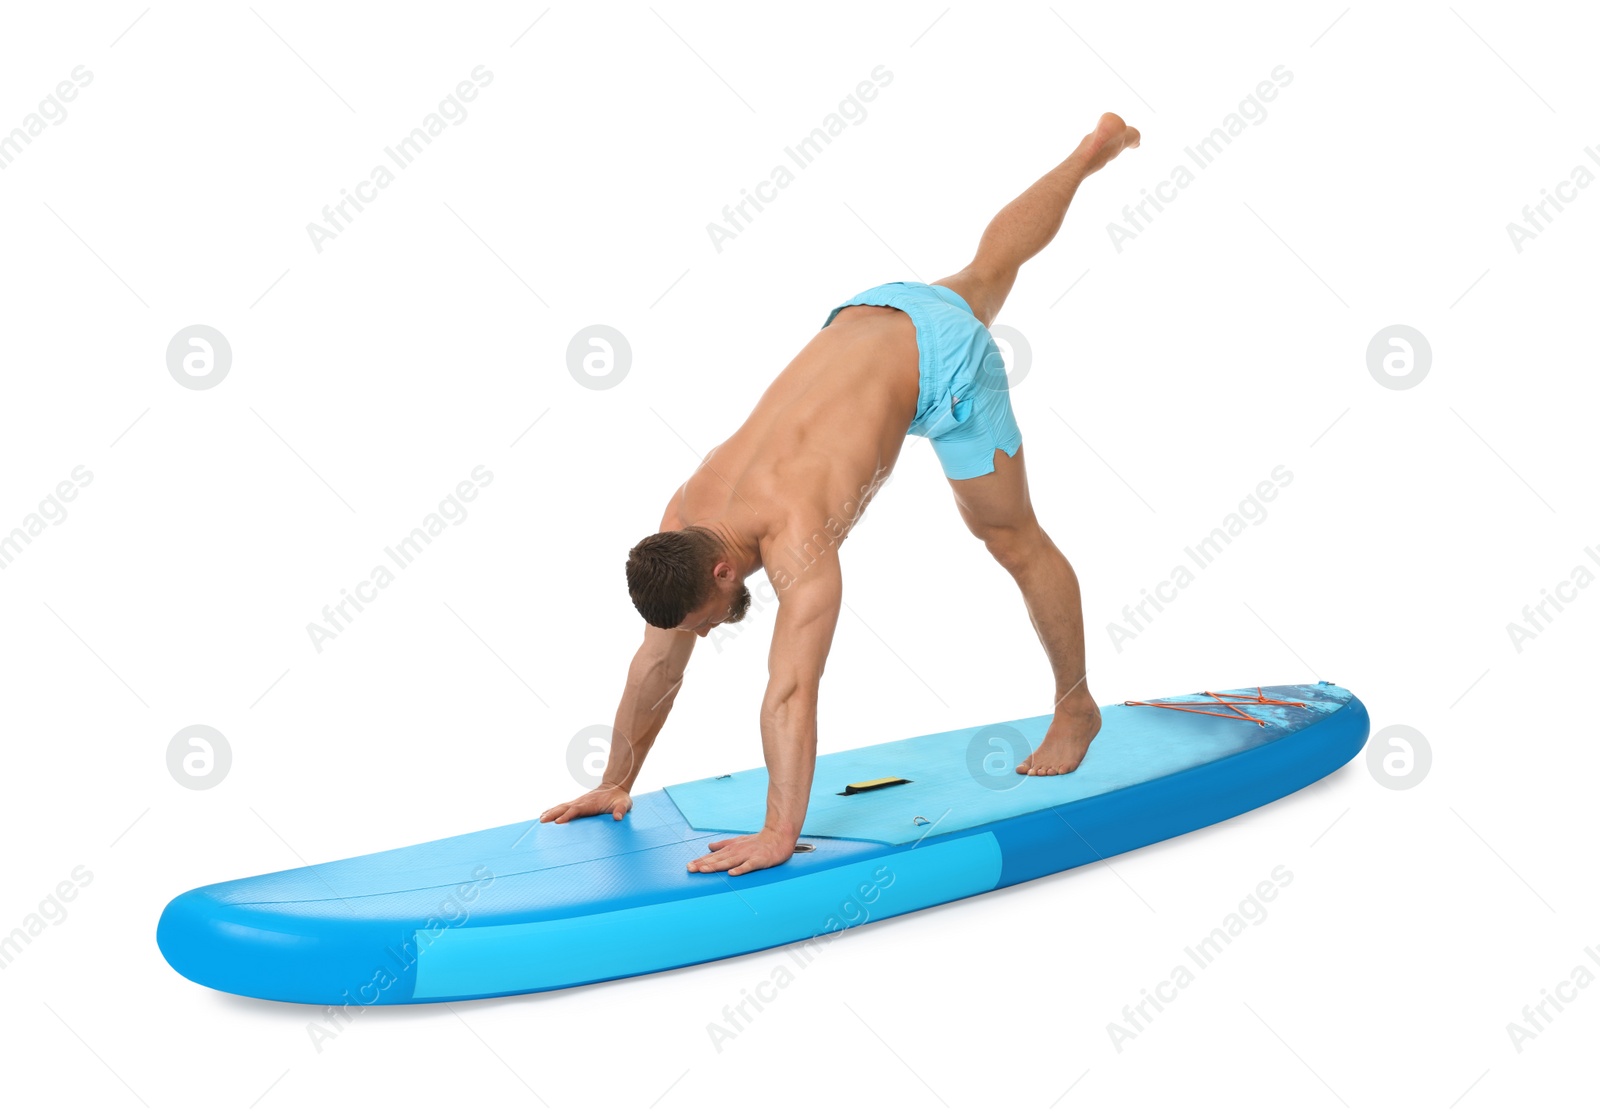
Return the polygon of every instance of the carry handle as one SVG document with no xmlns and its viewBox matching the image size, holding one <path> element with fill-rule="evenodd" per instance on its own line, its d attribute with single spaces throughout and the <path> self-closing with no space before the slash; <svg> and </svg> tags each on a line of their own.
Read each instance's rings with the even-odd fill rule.
<svg viewBox="0 0 1600 1117">
<path fill-rule="evenodd" d="M 908 779 L 900 777 L 883 777 L 874 779 L 847 784 L 845 789 L 837 794 L 844 796 L 858 794 L 907 783 L 914 782 Z"/>
</svg>

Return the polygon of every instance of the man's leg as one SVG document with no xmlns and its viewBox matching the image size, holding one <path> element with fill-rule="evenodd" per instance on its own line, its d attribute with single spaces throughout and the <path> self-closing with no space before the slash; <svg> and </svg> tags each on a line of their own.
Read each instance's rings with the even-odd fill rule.
<svg viewBox="0 0 1600 1117">
<path fill-rule="evenodd" d="M 1100 727 L 1101 716 L 1086 684 L 1084 633 L 1079 585 L 1071 565 L 1038 523 L 1029 496 L 1021 447 L 1013 458 L 996 450 L 993 473 L 976 478 L 950 481 L 964 522 L 1016 580 L 1055 677 L 1054 718 L 1040 747 L 1017 767 L 1019 774 L 1054 775 L 1075 771 Z M 937 282 L 958 292 L 986 326 L 992 324 L 1012 287 L 1021 265 L 1042 250 L 1055 236 L 1079 184 L 1123 150 L 1139 144 L 1139 134 L 1115 114 L 1106 113 L 1068 158 L 999 212 L 984 231 L 975 259 L 961 272 Z"/>
<path fill-rule="evenodd" d="M 1041 251 L 1055 236 L 1077 188 L 1083 179 L 1106 164 L 1125 148 L 1139 145 L 1139 133 L 1114 114 L 1102 115 L 1094 131 L 1083 138 L 1074 153 L 999 212 L 985 229 L 975 259 L 958 273 L 936 282 L 959 293 L 986 327 L 992 324 L 1012 287 L 1020 265 Z"/>
<path fill-rule="evenodd" d="M 1075 770 L 1100 727 L 1100 714 L 1086 684 L 1084 631 L 1079 586 L 1072 567 L 1037 521 L 1029 497 L 1022 448 L 1014 457 L 995 451 L 995 472 L 981 477 L 950 481 L 962 518 L 1017 583 L 1055 678 L 1054 718 L 1040 747 L 1016 769 L 1029 775 L 1057 775 Z"/>
</svg>

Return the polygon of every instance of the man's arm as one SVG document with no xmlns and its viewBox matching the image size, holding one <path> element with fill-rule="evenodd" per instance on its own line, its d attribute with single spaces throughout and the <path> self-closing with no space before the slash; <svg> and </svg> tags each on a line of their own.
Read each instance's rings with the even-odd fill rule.
<svg viewBox="0 0 1600 1117">
<path fill-rule="evenodd" d="M 601 784 L 578 798 L 549 809 L 540 816 L 540 821 L 563 823 L 585 816 L 609 813 L 618 821 L 631 807 L 631 790 L 646 757 L 670 712 L 697 638 L 693 633 L 647 626 L 644 638 L 630 665 L 626 683 L 614 720 L 611 746 Z"/>
<path fill-rule="evenodd" d="M 769 659 L 769 683 L 762 703 L 761 722 L 764 755 L 769 775 L 767 815 L 761 832 L 709 844 L 712 852 L 688 864 L 689 871 L 740 874 L 784 863 L 793 853 L 808 807 L 817 750 L 817 702 L 820 679 L 831 644 L 842 599 L 842 580 L 836 552 L 830 550 L 791 587 L 779 593 L 779 607 Z"/>
</svg>

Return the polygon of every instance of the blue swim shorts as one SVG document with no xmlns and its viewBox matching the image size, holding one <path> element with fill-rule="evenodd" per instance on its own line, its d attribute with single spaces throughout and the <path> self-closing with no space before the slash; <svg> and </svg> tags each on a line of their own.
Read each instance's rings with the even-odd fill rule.
<svg viewBox="0 0 1600 1117">
<path fill-rule="evenodd" d="M 914 324 L 919 352 L 920 389 L 917 413 L 907 433 L 926 437 L 932 444 L 947 477 L 955 481 L 982 476 L 994 472 L 994 453 L 998 448 L 1013 457 L 1023 441 L 1010 405 L 1009 388 L 1002 356 L 988 329 L 975 317 L 967 303 L 950 288 L 916 282 L 893 282 L 866 290 L 830 311 L 824 329 L 844 307 L 859 305 L 886 306 L 906 312 Z"/>
</svg>

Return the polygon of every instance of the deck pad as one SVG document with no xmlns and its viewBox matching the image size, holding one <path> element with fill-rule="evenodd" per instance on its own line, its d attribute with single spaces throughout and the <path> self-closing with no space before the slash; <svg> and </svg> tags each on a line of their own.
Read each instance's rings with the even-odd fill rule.
<svg viewBox="0 0 1600 1117">
<path fill-rule="evenodd" d="M 1103 727 L 1078 770 L 1057 777 L 1023 777 L 1013 767 L 1042 741 L 1051 720 L 1049 715 L 931 734 L 818 756 L 810 804 L 801 835 L 896 844 L 916 842 L 932 832 L 946 833 L 985 825 L 1137 785 L 1279 740 L 1338 710 L 1352 695 L 1342 687 L 1323 685 L 1259 687 L 1267 697 L 1306 705 L 1240 706 L 1255 721 L 1148 706 L 1103 707 Z M 762 828 L 766 812 L 767 770 L 763 767 L 674 785 L 665 789 L 691 826 L 702 830 L 754 832 Z M 848 784 L 895 776 L 908 783 L 860 794 L 840 795 Z M 1154 701 L 1174 703 L 1205 698 L 1196 694 Z M 1257 693 L 1257 687 L 1219 693 Z"/>
</svg>

